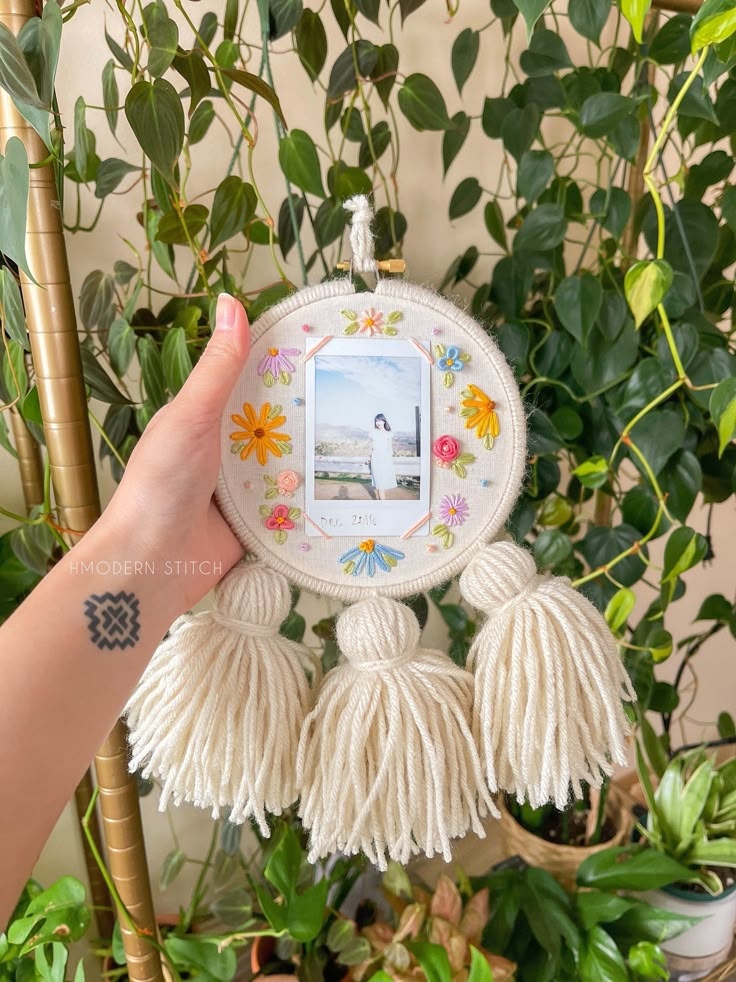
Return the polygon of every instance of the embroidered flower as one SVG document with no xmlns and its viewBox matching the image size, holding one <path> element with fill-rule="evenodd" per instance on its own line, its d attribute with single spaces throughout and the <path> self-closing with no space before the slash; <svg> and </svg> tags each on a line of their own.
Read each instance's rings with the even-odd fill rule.
<svg viewBox="0 0 736 982">
<path fill-rule="evenodd" d="M 449 435 L 441 435 L 433 442 L 432 451 L 440 466 L 448 468 L 452 461 L 456 459 L 459 454 L 460 450 L 458 441 L 453 437 Z"/>
<path fill-rule="evenodd" d="M 277 544 L 286 543 L 287 533 L 295 528 L 295 520 L 301 516 L 301 510 L 297 508 L 290 508 L 286 505 L 280 504 L 270 508 L 265 505 L 261 506 L 260 511 L 267 529 L 274 532 L 274 538 Z"/>
<path fill-rule="evenodd" d="M 470 384 L 462 393 L 463 399 L 460 414 L 465 420 L 465 428 L 470 429 L 475 429 L 477 438 L 482 440 L 485 449 L 491 449 L 500 432 L 498 416 L 495 411 L 496 403 L 475 385 Z"/>
<path fill-rule="evenodd" d="M 363 311 L 359 318 L 359 322 L 358 332 L 367 334 L 371 336 L 374 334 L 381 334 L 383 330 L 383 314 L 371 307 Z"/>
<path fill-rule="evenodd" d="M 443 345 L 437 344 L 434 349 L 438 359 L 437 364 L 437 368 L 444 373 L 443 385 L 447 388 L 453 387 L 455 374 L 461 372 L 465 366 L 470 360 L 470 356 L 464 353 L 456 346 L 450 346 L 446 349 Z"/>
<path fill-rule="evenodd" d="M 264 523 L 269 530 L 276 531 L 280 529 L 284 531 L 292 530 L 295 526 L 294 522 L 289 516 L 289 508 L 285 505 L 279 505 L 275 506 L 269 516 L 265 518 Z"/>
<path fill-rule="evenodd" d="M 263 474 L 263 479 L 266 486 L 264 497 L 268 499 L 277 497 L 280 494 L 286 497 L 292 497 L 295 491 L 299 486 L 301 482 L 300 476 L 291 470 L 280 471 L 275 478 L 268 474 Z"/>
<path fill-rule="evenodd" d="M 284 470 L 279 473 L 276 478 L 277 486 L 279 493 L 287 497 L 291 497 L 300 484 L 300 479 L 296 472 L 289 470 Z"/>
<path fill-rule="evenodd" d="M 231 421 L 241 428 L 230 433 L 230 439 L 235 441 L 232 450 L 239 453 L 242 460 L 247 460 L 255 449 L 258 463 L 262 466 L 266 464 L 269 453 L 279 458 L 292 452 L 291 438 L 287 433 L 276 432 L 287 420 L 281 413 L 282 406 L 264 403 L 257 414 L 252 404 L 245 402 L 243 406 L 243 415 L 231 414 Z"/>
<path fill-rule="evenodd" d="M 366 309 L 359 315 L 354 311 L 346 309 L 339 311 L 348 322 L 343 331 L 344 335 L 351 335 L 359 333 L 369 336 L 379 335 L 388 336 L 393 336 L 397 334 L 397 330 L 393 325 L 402 319 L 403 314 L 397 310 L 392 311 L 384 317 L 384 313 L 371 307 Z"/>
<path fill-rule="evenodd" d="M 469 515 L 469 507 L 464 497 L 459 494 L 448 494 L 441 499 L 438 511 L 440 522 L 433 526 L 432 535 L 437 536 L 442 540 L 442 544 L 445 549 L 449 549 L 454 541 L 454 534 L 451 529 L 463 525 Z M 459 455 L 458 460 L 463 455 Z"/>
<path fill-rule="evenodd" d="M 432 445 L 432 451 L 438 466 L 447 469 L 451 469 L 457 477 L 465 478 L 467 473 L 467 465 L 475 461 L 474 455 L 466 452 L 460 452 L 460 445 L 456 438 L 446 434 L 437 438 Z"/>
<path fill-rule="evenodd" d="M 439 518 L 447 526 L 453 527 L 463 525 L 467 518 L 469 513 L 469 507 L 464 497 L 459 494 L 450 494 L 444 496 L 439 503 Z"/>
<path fill-rule="evenodd" d="M 300 354 L 299 349 L 270 347 L 257 366 L 257 374 L 262 377 L 265 385 L 271 388 L 278 380 L 283 384 L 289 384 L 291 380 L 291 374 L 295 369 L 294 365 L 290 359 Z"/>
<path fill-rule="evenodd" d="M 351 548 L 338 558 L 338 562 L 343 564 L 343 570 L 346 575 L 352 575 L 356 576 L 364 572 L 371 577 L 375 576 L 376 570 L 388 572 L 397 565 L 398 561 L 404 558 L 404 553 L 377 542 L 372 539 L 366 539 L 356 547 Z"/>
</svg>

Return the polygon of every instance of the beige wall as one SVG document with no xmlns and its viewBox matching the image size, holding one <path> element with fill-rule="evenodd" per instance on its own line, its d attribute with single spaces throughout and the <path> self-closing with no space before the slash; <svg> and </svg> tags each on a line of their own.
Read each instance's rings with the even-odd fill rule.
<svg viewBox="0 0 736 982">
<path fill-rule="evenodd" d="M 417 134 L 399 117 L 401 138 L 400 207 L 411 223 L 406 249 L 410 277 L 420 282 L 435 283 L 455 256 L 471 242 L 489 242 L 482 223 L 482 208 L 453 224 L 446 217 L 450 194 L 464 176 L 476 175 L 487 188 L 494 189 L 501 161 L 500 144 L 484 137 L 477 122 L 447 181 L 442 183 L 441 134 Z M 402 73 L 421 70 L 432 76 L 446 96 L 451 115 L 461 107 L 470 114 L 480 114 L 483 96 L 500 92 L 503 46 L 496 28 L 483 33 L 480 61 L 460 101 L 450 71 L 450 45 L 463 27 L 481 27 L 488 19 L 488 3 L 465 2 L 450 23 L 443 0 L 430 0 L 422 10 L 410 18 L 400 37 Z M 101 104 L 100 72 L 109 55 L 102 36 L 103 22 L 119 37 L 114 9 L 96 0 L 65 27 L 58 86 L 62 112 L 69 127 L 75 98 L 82 93 L 90 104 Z M 95 268 L 110 269 L 115 259 L 126 257 L 122 236 L 132 237 L 138 246 L 142 241 L 134 218 L 138 205 L 135 195 L 110 197 L 95 233 L 68 238 L 73 281 L 78 288 L 86 274 Z M 686 577 L 689 592 L 668 617 L 676 637 L 691 632 L 691 621 L 703 596 L 712 591 L 732 593 L 734 576 L 730 555 L 731 536 L 736 532 L 733 503 L 717 508 L 713 529 L 717 556 L 714 563 Z M 690 715 L 697 721 L 711 722 L 719 710 L 734 705 L 734 641 L 730 636 L 716 638 L 697 658 L 699 692 Z M 289 125 L 319 133 L 323 102 L 320 90 L 313 89 L 292 53 L 273 56 L 273 71 Z M 71 810 L 66 811 L 38 862 L 37 877 L 47 882 L 64 872 L 81 871 L 81 853 Z M 258 178 L 274 214 L 284 194 L 283 177 L 274 165 L 275 141 L 271 117 L 260 103 L 260 142 L 255 157 Z M 196 148 L 190 190 L 205 190 L 216 185 L 230 150 L 223 130 L 214 124 L 208 141 Z M 143 802 L 149 860 L 155 877 L 172 840 L 165 816 L 158 815 L 154 795 Z M 179 809 L 173 818 L 184 847 L 194 856 L 204 855 L 211 820 L 192 809 Z M 11 460 L 3 455 L 0 479 L 0 501 L 9 508 L 22 510 L 20 486 Z M 126 156 L 110 136 L 102 115 L 89 111 L 89 123 L 97 133 L 100 156 Z M 265 248 L 251 267 L 249 290 L 275 279 Z M 159 910 L 175 910 L 192 879 L 185 874 L 157 903 Z M 319 601 L 311 600 L 305 613 L 310 624 L 325 612 Z M 431 644 L 442 645 L 442 629 L 434 618 L 427 633 Z M 122 113 L 118 137 L 126 149 L 133 145 Z M 708 732 L 695 721 L 688 728 L 689 737 L 695 739 Z M 101 476 L 105 499 L 113 488 L 106 467 Z M 331 60 L 344 44 L 331 32 Z M 691 522 L 704 532 L 706 514 L 697 512 Z M 213 4 L 187 5 L 198 18 Z M 513 46 L 518 52 L 523 46 L 523 34 L 518 25 Z M 674 663 L 662 666 L 661 677 L 668 678 L 674 671 Z M 579 39 L 570 48 L 582 58 L 585 50 Z M 255 4 L 250 3 L 249 24 L 254 24 Z M 283 38 L 276 47 L 287 52 L 289 41 Z M 298 281 L 298 269 L 291 263 L 289 273 Z M 92 201 L 85 202 L 91 216 Z"/>
</svg>

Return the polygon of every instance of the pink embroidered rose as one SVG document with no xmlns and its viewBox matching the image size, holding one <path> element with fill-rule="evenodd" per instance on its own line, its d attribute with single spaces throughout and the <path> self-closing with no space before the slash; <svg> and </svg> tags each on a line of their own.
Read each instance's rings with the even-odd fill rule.
<svg viewBox="0 0 736 982">
<path fill-rule="evenodd" d="M 457 440 L 453 437 L 449 435 L 441 435 L 433 442 L 432 451 L 440 466 L 447 467 L 458 457 L 460 448 Z"/>
<path fill-rule="evenodd" d="M 279 504 L 275 506 L 269 516 L 265 518 L 265 523 L 266 528 L 272 531 L 287 531 L 295 528 L 295 523 L 289 517 L 289 510 L 287 506 Z"/>
<path fill-rule="evenodd" d="M 291 497 L 300 483 L 300 477 L 292 470 L 285 470 L 278 473 L 276 479 L 277 487 L 279 493 L 287 497 Z"/>
</svg>

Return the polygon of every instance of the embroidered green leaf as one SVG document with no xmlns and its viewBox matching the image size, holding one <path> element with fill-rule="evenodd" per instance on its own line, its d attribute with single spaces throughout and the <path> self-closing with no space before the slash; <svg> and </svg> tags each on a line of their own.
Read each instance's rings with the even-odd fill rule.
<svg viewBox="0 0 736 982">
<path fill-rule="evenodd" d="M 444 346 L 440 344 L 435 344 L 435 353 L 438 358 L 444 357 L 446 353 L 446 350 Z"/>
<path fill-rule="evenodd" d="M 455 462 L 461 464 L 469 464 L 475 461 L 475 456 L 467 452 L 463 452 L 458 455 Z"/>
<path fill-rule="evenodd" d="M 296 507 L 291 507 L 288 512 L 288 518 L 293 521 L 301 517 L 301 509 Z"/>
<path fill-rule="evenodd" d="M 457 459 L 452 465 L 452 469 L 456 476 L 462 479 L 466 478 L 467 472 L 465 466 L 460 463 Z"/>
<path fill-rule="evenodd" d="M 443 380 L 443 384 L 445 388 L 451 388 L 454 384 L 454 375 L 451 371 L 447 371 L 444 375 Z"/>
<path fill-rule="evenodd" d="M 397 328 L 389 327 L 385 327 L 382 333 L 386 336 L 394 336 L 398 334 Z"/>
<path fill-rule="evenodd" d="M 274 404 L 271 408 L 268 415 L 268 419 L 273 419 L 277 416 L 282 414 L 282 405 L 278 404 Z"/>
<path fill-rule="evenodd" d="M 388 325 L 392 325 L 402 320 L 403 316 L 402 311 L 394 310 L 389 313 L 386 318 L 386 322 Z"/>
<path fill-rule="evenodd" d="M 262 377 L 264 385 L 265 385 L 269 388 L 273 386 L 276 380 L 270 370 L 267 370 Z"/>
<path fill-rule="evenodd" d="M 459 360 L 464 363 L 469 363 L 471 360 L 471 355 L 470 355 L 466 353 L 461 353 L 459 356 Z"/>
<path fill-rule="evenodd" d="M 339 312 L 343 317 L 350 321 L 357 321 L 357 314 L 355 311 L 344 309 Z"/>
<path fill-rule="evenodd" d="M 279 381 L 284 385 L 289 385 L 291 381 L 291 375 L 286 371 L 281 371 L 279 377 Z"/>
<path fill-rule="evenodd" d="M 383 558 L 388 565 L 392 568 L 397 566 L 397 560 L 393 557 L 387 554 L 384 554 Z"/>
<path fill-rule="evenodd" d="M 443 535 L 448 531 L 447 526 L 441 523 L 437 523 L 432 529 L 432 535 L 437 536 Z"/>
<path fill-rule="evenodd" d="M 276 485 L 276 480 L 272 477 L 270 475 L 264 474 L 263 477 L 264 482 L 268 485 Z"/>
<path fill-rule="evenodd" d="M 483 445 L 487 450 L 491 450 L 494 446 L 495 440 L 490 434 L 486 434 L 483 439 Z"/>
<path fill-rule="evenodd" d="M 259 505 L 259 514 L 264 518 L 268 518 L 272 513 L 272 509 L 265 505 Z"/>
<path fill-rule="evenodd" d="M 239 453 L 243 446 L 243 441 L 239 442 L 232 443 L 231 449 L 231 453 L 235 454 Z"/>
<path fill-rule="evenodd" d="M 344 328 L 343 335 L 352 335 L 356 333 L 358 329 L 357 322 Z"/>
<path fill-rule="evenodd" d="M 460 410 L 459 415 L 462 418 L 467 418 L 473 415 L 476 411 L 475 409 L 466 407 Z"/>
<path fill-rule="evenodd" d="M 274 498 L 278 495 L 278 491 L 276 487 L 271 488 L 265 492 L 264 497 L 268 499 Z"/>
<path fill-rule="evenodd" d="M 287 534 L 284 530 L 280 529 L 274 532 L 274 539 L 277 544 L 282 545 L 287 541 Z"/>
<path fill-rule="evenodd" d="M 343 568 L 343 572 L 348 575 L 352 573 L 355 567 L 355 562 L 351 560 L 346 563 Z"/>
<path fill-rule="evenodd" d="M 277 446 L 283 454 L 288 455 L 292 453 L 292 443 L 285 441 L 276 441 Z"/>
<path fill-rule="evenodd" d="M 448 530 L 444 536 L 442 540 L 443 548 L 448 549 L 453 545 L 454 539 L 454 534 Z"/>
</svg>

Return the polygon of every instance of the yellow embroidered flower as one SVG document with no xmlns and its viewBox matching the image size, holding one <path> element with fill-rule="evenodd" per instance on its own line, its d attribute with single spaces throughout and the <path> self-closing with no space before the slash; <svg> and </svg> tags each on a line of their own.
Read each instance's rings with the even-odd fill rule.
<svg viewBox="0 0 736 982">
<path fill-rule="evenodd" d="M 287 419 L 281 412 L 281 406 L 273 406 L 269 403 L 263 403 L 258 414 L 250 403 L 243 403 L 243 416 L 232 413 L 231 420 L 242 429 L 234 431 L 230 434 L 231 440 L 243 443 L 238 449 L 242 460 L 247 460 L 251 453 L 255 450 L 258 463 L 262 466 L 266 464 L 269 452 L 279 459 L 285 453 L 291 453 L 291 438 L 288 434 L 275 432 Z"/>
<path fill-rule="evenodd" d="M 460 415 L 465 418 L 465 427 L 469 429 L 475 429 L 477 438 L 482 440 L 485 447 L 491 449 L 495 440 L 499 435 L 500 430 L 498 416 L 495 410 L 496 404 L 479 387 L 469 383 L 467 388 L 463 390 L 462 408 Z"/>
</svg>

